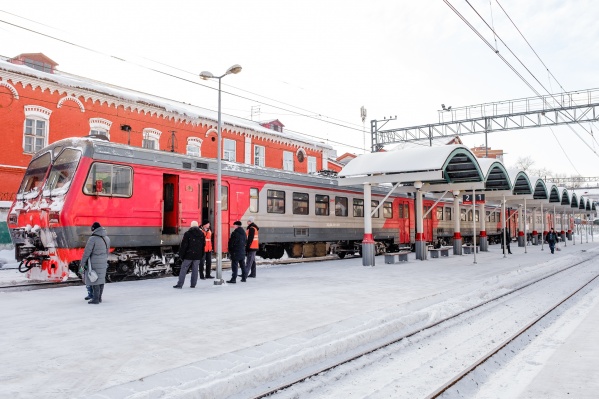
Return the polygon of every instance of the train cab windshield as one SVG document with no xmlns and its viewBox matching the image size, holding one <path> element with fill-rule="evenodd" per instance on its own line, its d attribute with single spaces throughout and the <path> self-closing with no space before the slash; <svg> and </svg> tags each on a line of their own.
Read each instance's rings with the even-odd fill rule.
<svg viewBox="0 0 599 399">
<path fill-rule="evenodd" d="M 62 151 L 53 164 L 43 189 L 43 196 L 52 196 L 61 195 L 67 192 L 69 188 L 74 176 L 81 157 L 81 152 L 78 150 L 67 148 Z"/>
<path fill-rule="evenodd" d="M 39 195 L 46 176 L 51 163 L 51 156 L 49 152 L 47 152 L 32 161 L 27 169 L 16 197 L 18 200 L 31 199 L 35 198 Z"/>
</svg>

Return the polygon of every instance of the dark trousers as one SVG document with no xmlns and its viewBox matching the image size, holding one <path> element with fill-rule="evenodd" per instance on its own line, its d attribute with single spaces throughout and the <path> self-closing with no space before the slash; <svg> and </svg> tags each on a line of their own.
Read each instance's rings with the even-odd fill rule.
<svg viewBox="0 0 599 399">
<path fill-rule="evenodd" d="M 205 276 L 210 278 L 211 274 L 211 252 L 206 252 L 200 262 L 199 270 L 201 279 L 202 278 L 204 278 L 204 264 L 205 266 Z"/>
<path fill-rule="evenodd" d="M 250 277 L 256 277 L 256 267 L 255 256 L 257 251 L 255 250 L 250 250 L 247 252 L 246 261 L 246 275 Z"/>
<path fill-rule="evenodd" d="M 232 257 L 231 262 L 232 276 L 231 280 L 235 281 L 238 275 L 238 269 L 241 268 L 242 278 L 242 280 L 245 280 L 247 276 L 245 264 L 245 259 L 243 258 L 237 259 Z"/>
<path fill-rule="evenodd" d="M 182 264 L 177 285 L 180 287 L 184 286 L 186 275 L 190 266 L 192 267 L 191 280 L 191 286 L 194 287 L 196 286 L 198 278 L 198 269 L 200 260 L 193 260 L 185 259 Z"/>
<path fill-rule="evenodd" d="M 550 249 L 552 254 L 554 254 L 555 246 L 555 242 L 551 242 L 550 240 L 549 245 Z"/>
</svg>

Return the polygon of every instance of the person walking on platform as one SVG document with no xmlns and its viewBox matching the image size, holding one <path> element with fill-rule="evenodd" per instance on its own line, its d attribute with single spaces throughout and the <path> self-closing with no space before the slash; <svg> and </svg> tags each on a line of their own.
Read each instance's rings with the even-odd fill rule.
<svg viewBox="0 0 599 399">
<path fill-rule="evenodd" d="M 248 225 L 246 231 L 247 236 L 246 251 L 247 254 L 246 259 L 247 277 L 256 278 L 256 263 L 255 259 L 256 253 L 259 247 L 259 233 L 258 235 L 259 228 L 254 222 L 254 217 L 250 216 L 247 221 Z"/>
<path fill-rule="evenodd" d="M 205 265 L 205 279 L 212 279 L 215 277 L 211 276 L 211 254 L 213 246 L 212 245 L 212 232 L 210 228 L 210 223 L 208 220 L 204 220 L 202 223 L 201 229 L 205 236 L 205 240 L 204 255 L 200 261 L 200 267 L 199 265 L 200 274 L 200 278 L 204 280 L 204 263 Z"/>
<path fill-rule="evenodd" d="M 504 235 L 504 229 L 502 229 L 501 235 L 500 239 L 501 238 L 502 249 L 505 247 L 506 250 L 507 248 L 508 254 L 513 254 L 511 253 L 510 244 L 511 240 L 510 231 L 509 229 L 506 229 Z M 505 243 L 504 245 L 504 241 L 505 239 Z"/>
<path fill-rule="evenodd" d="M 86 286 L 90 286 L 92 297 L 87 304 L 98 304 L 102 302 L 102 296 L 105 282 L 108 263 L 107 259 L 110 246 L 110 240 L 104 228 L 98 222 L 94 222 L 91 227 L 92 233 L 86 244 L 80 265 L 81 271 L 85 281 Z M 97 280 L 93 282 L 90 280 L 87 272 L 89 268 L 88 259 L 92 269 L 98 276 Z"/>
<path fill-rule="evenodd" d="M 185 232 L 179 248 L 179 257 L 183 260 L 182 263 L 177 284 L 173 288 L 181 289 L 185 282 L 186 275 L 191 265 L 192 268 L 191 283 L 190 287 L 195 288 L 198 278 L 198 268 L 200 261 L 204 255 L 205 240 L 204 235 L 200 229 L 197 221 L 192 221 L 190 229 Z"/>
<path fill-rule="evenodd" d="M 546 238 L 550 248 L 551 252 L 551 254 L 554 254 L 555 247 L 557 240 L 557 235 L 554 230 L 554 228 L 551 228 L 549 233 L 548 233 Z"/>
<path fill-rule="evenodd" d="M 243 229 L 241 221 L 234 221 L 235 230 L 231 234 L 228 245 L 228 249 L 231 259 L 232 278 L 227 283 L 236 283 L 236 279 L 238 274 L 238 267 L 240 267 L 242 275 L 242 282 L 246 282 L 246 276 L 247 278 L 245 263 L 245 251 L 247 240 L 246 234 Z"/>
</svg>

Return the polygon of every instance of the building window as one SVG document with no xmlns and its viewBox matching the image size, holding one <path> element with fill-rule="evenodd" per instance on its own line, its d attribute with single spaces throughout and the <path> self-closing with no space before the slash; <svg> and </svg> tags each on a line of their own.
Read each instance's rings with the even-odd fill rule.
<svg viewBox="0 0 599 399">
<path fill-rule="evenodd" d="M 446 207 L 445 210 L 445 220 L 447 221 L 451 221 L 452 219 L 452 209 L 450 207 Z"/>
<path fill-rule="evenodd" d="M 258 188 L 250 188 L 249 194 L 250 196 L 250 200 L 249 211 L 252 213 L 257 213 L 259 210 L 259 192 Z"/>
<path fill-rule="evenodd" d="M 392 203 L 390 202 L 385 202 L 383 205 L 383 217 L 388 219 L 393 218 L 393 212 Z"/>
<path fill-rule="evenodd" d="M 112 123 L 111 121 L 101 118 L 90 118 L 89 122 L 90 126 L 90 131 L 89 135 L 93 137 L 96 136 L 103 136 L 110 140 L 110 130 Z"/>
<path fill-rule="evenodd" d="M 142 147 L 150 149 L 159 149 L 159 140 L 162 132 L 158 130 L 149 128 L 144 128 L 142 135 Z"/>
<path fill-rule="evenodd" d="M 265 147 L 263 146 L 255 145 L 254 148 L 254 164 L 257 166 L 265 167 Z"/>
<path fill-rule="evenodd" d="M 315 197 L 315 213 L 316 215 L 327 216 L 329 215 L 329 196 L 327 195 L 320 195 L 316 194 Z"/>
<path fill-rule="evenodd" d="M 308 173 L 315 174 L 313 173 L 317 173 L 317 161 L 316 157 L 312 156 L 309 156 L 307 157 L 308 161 L 308 165 L 307 163 L 308 169 Z"/>
<path fill-rule="evenodd" d="M 301 193 L 293 192 L 293 214 L 308 215 L 309 213 L 309 195 L 306 193 Z"/>
<path fill-rule="evenodd" d="M 293 153 L 288 151 L 284 151 L 283 154 L 283 170 L 290 171 L 294 171 L 294 166 Z"/>
<path fill-rule="evenodd" d="M 373 210 L 377 208 L 379 204 L 379 201 L 373 200 L 371 202 L 371 209 Z M 372 216 L 375 218 L 379 218 L 380 216 L 380 209 L 377 209 L 375 214 Z"/>
<path fill-rule="evenodd" d="M 347 217 L 348 215 L 348 198 L 346 197 L 335 197 L 335 216 L 342 216 Z"/>
<path fill-rule="evenodd" d="M 223 160 L 234 162 L 236 162 L 236 141 L 229 139 L 224 139 L 223 152 Z"/>
<path fill-rule="evenodd" d="M 267 190 L 267 213 L 274 213 L 285 214 L 285 192 L 277 190 Z"/>
<path fill-rule="evenodd" d="M 202 139 L 195 137 L 188 137 L 187 142 L 186 150 L 186 154 L 190 156 L 200 157 L 201 155 L 201 151 Z"/>
<path fill-rule="evenodd" d="M 29 105 L 24 107 L 25 115 L 23 142 L 23 149 L 25 153 L 34 153 L 40 150 L 46 146 L 48 142 L 49 122 L 49 118 L 52 112 L 50 110 L 40 106 L 33 106 Z"/>
<path fill-rule="evenodd" d="M 362 199 L 353 199 L 353 216 L 356 217 L 363 217 L 364 215 L 364 200 Z"/>
<path fill-rule="evenodd" d="M 23 61 L 25 65 L 29 67 L 40 71 L 49 73 L 53 73 L 53 69 L 51 64 L 45 63 L 41 61 L 25 58 L 24 61 Z"/>
</svg>

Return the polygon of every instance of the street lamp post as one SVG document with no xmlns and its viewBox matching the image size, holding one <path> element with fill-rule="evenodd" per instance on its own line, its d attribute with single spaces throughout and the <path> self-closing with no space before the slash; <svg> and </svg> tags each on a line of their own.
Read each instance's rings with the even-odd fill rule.
<svg viewBox="0 0 599 399">
<path fill-rule="evenodd" d="M 217 137 L 217 182 L 216 186 L 217 196 L 217 217 L 216 226 L 217 224 L 216 235 L 217 242 L 216 255 L 217 265 L 216 278 L 214 282 L 215 285 L 221 285 L 225 282 L 222 276 L 222 237 L 224 233 L 222 226 L 222 193 L 221 170 L 222 149 L 221 124 L 221 79 L 228 74 L 238 74 L 242 69 L 241 65 L 235 64 L 228 69 L 222 76 L 216 76 L 207 71 L 200 72 L 200 78 L 204 80 L 213 79 L 218 79 L 218 114 Z"/>
</svg>

